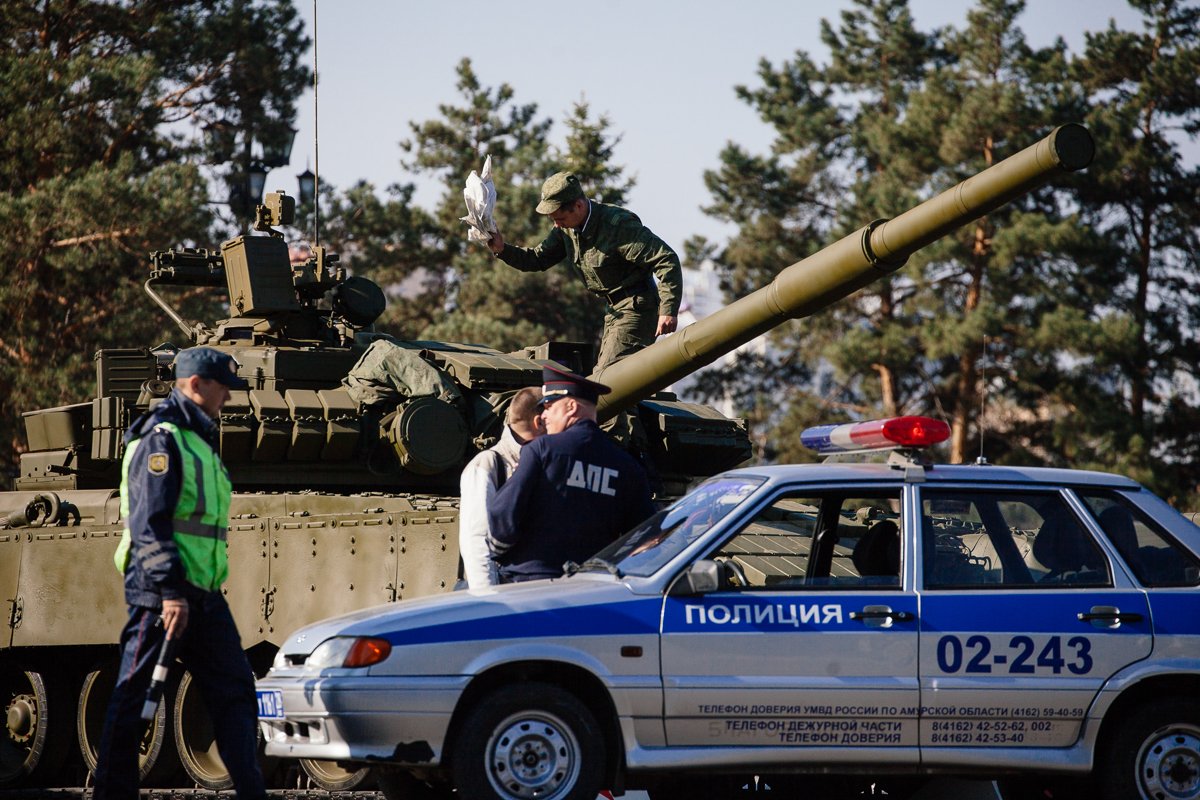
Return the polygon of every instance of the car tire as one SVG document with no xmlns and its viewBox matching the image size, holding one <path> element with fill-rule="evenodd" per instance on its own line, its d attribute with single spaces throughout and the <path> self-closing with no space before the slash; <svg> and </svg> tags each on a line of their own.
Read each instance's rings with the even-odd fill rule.
<svg viewBox="0 0 1200 800">
<path fill-rule="evenodd" d="M 484 697 L 464 720 L 453 749 L 451 770 L 459 796 L 476 800 L 594 800 L 602 787 L 606 758 L 605 740 L 593 715 L 580 700 L 560 687 L 542 683 L 525 683 L 501 688 Z"/>
<path fill-rule="evenodd" d="M 1137 705 L 1123 719 L 1115 720 L 1113 733 L 1107 740 L 1099 772 L 1102 798 L 1106 800 L 1151 800 L 1200 798 L 1200 699 L 1192 697 L 1164 697 Z"/>
</svg>

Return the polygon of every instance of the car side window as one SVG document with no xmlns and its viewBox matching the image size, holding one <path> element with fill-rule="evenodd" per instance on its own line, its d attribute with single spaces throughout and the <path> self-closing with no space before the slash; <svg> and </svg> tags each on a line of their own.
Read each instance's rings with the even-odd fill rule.
<svg viewBox="0 0 1200 800">
<path fill-rule="evenodd" d="M 1200 563 L 1195 556 L 1177 543 L 1146 513 L 1124 500 L 1116 492 L 1100 491 L 1079 491 L 1080 495 L 1102 529 L 1141 584 L 1150 587 L 1195 586 L 1200 584 Z"/>
<path fill-rule="evenodd" d="M 922 544 L 925 587 L 930 589 L 971 588 L 1063 588 L 1111 586 L 1111 576 L 1103 552 L 1058 492 L 984 492 L 968 490 L 926 490 L 922 492 Z"/>
<path fill-rule="evenodd" d="M 759 590 L 809 588 L 884 588 L 900 586 L 900 499 L 898 490 L 885 492 L 788 493 L 776 499 L 709 556 L 722 565 L 723 578 L 728 588 Z"/>
</svg>

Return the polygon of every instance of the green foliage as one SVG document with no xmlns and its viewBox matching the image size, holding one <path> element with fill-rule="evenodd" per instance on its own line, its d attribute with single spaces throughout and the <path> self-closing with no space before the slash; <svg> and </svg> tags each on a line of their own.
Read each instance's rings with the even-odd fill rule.
<svg viewBox="0 0 1200 800">
<path fill-rule="evenodd" d="M 897 413 L 930 413 L 953 424 L 952 461 L 972 458 L 980 443 L 991 462 L 1089 467 L 1125 472 L 1185 505 L 1200 493 L 1200 277 L 1200 168 L 1182 158 L 1181 144 L 1200 133 L 1200 7 L 1182 0 L 1130 0 L 1143 17 L 1143 29 L 1092 31 L 1079 55 L 1061 41 L 1034 50 L 1020 31 L 1023 0 L 980 0 L 959 25 L 928 32 L 916 29 L 906 0 L 855 0 L 836 22 L 822 22 L 827 65 L 800 51 L 778 65 L 760 61 L 755 84 L 734 89 L 775 135 L 765 154 L 730 142 L 704 177 L 710 215 L 737 228 L 727 242 L 687 241 L 685 263 L 714 262 L 731 299 L 764 286 L 782 269 L 877 218 L 893 216 L 1034 142 L 1061 121 L 1083 120 L 1097 142 L 1097 156 L 1090 168 L 1005 207 L 915 254 L 906 266 L 832 307 L 771 332 L 769 347 L 698 378 L 699 392 L 730 397 L 751 421 L 759 459 L 805 461 L 798 430 L 816 422 Z M 147 251 L 179 243 L 209 246 L 230 221 L 214 218 L 208 175 L 237 190 L 254 155 L 246 130 L 270 145 L 288 133 L 296 97 L 311 77 L 299 62 L 309 43 L 288 0 L 49 1 L 0 5 L 0 98 L 7 122 L 0 131 L 0 234 L 13 253 L 0 288 L 11 321 L 0 337 L 0 421 L 8 468 L 20 446 L 19 411 L 83 400 L 89 391 L 94 350 L 181 338 L 141 295 Z M 405 338 L 458 340 L 512 350 L 554 339 L 594 341 L 603 310 L 566 263 L 540 274 L 518 273 L 466 239 L 462 186 L 490 154 L 498 193 L 497 220 L 507 242 L 536 245 L 551 227 L 534 209 L 543 179 L 562 168 L 579 173 L 590 196 L 622 205 L 635 182 L 615 160 L 620 135 L 582 99 L 565 112 L 561 145 L 551 140 L 554 123 L 507 84 L 485 85 L 466 58 L 457 66 L 454 98 L 400 143 L 408 169 L 442 187 L 434 209 L 416 206 L 413 185 L 322 187 L 321 240 L 355 272 L 376 279 L 393 298 L 382 326 Z M 297 228 L 313 233 L 312 207 Z"/>
<path fill-rule="evenodd" d="M 608 117 L 591 118 L 586 102 L 576 103 L 568 118 L 565 145 L 556 149 L 549 140 L 553 120 L 540 117 L 536 104 L 518 104 L 511 86 L 487 87 L 481 81 L 466 58 L 456 67 L 458 103 L 439 106 L 440 117 L 411 125 L 411 138 L 400 143 L 410 170 L 441 185 L 442 192 L 432 215 L 412 206 L 412 186 L 393 187 L 387 201 L 371 200 L 369 184 L 350 191 L 326 213 L 330 231 L 321 235 L 342 247 L 347 264 L 355 271 L 397 288 L 382 326 L 404 337 L 469 342 L 511 351 L 551 340 L 593 341 L 600 327 L 603 306 L 587 293 L 569 265 L 562 264 L 543 274 L 523 274 L 494 259 L 483 245 L 467 243 L 462 191 L 466 176 L 490 155 L 498 195 L 495 219 L 507 241 L 532 246 L 550 231 L 549 220 L 534 211 L 544 179 L 561 168 L 577 171 L 590 195 L 620 203 L 634 183 L 611 161 L 620 137 L 611 134 Z"/>
<path fill-rule="evenodd" d="M 1197 341 L 1200 227 L 1200 167 L 1184 165 L 1179 152 L 1180 132 L 1194 137 L 1200 130 L 1200 7 L 1172 0 L 1139 0 L 1133 4 L 1144 16 L 1144 31 L 1137 33 L 1110 28 L 1087 36 L 1086 53 L 1075 66 L 1078 79 L 1092 95 L 1104 101 L 1093 106 L 1086 117 L 1101 155 L 1081 179 L 1080 194 L 1083 215 L 1095 232 L 1095 262 L 1107 277 L 1084 342 L 1122 333 L 1111 349 L 1071 348 L 1085 371 L 1099 370 L 1109 378 L 1108 393 L 1117 435 L 1100 428 L 1095 439 L 1086 443 L 1085 456 L 1101 463 L 1116 457 L 1152 477 L 1151 484 L 1167 494 L 1194 494 L 1200 486 L 1200 465 L 1185 459 L 1195 435 L 1189 408 L 1195 405 L 1195 380 L 1200 351 Z"/>
<path fill-rule="evenodd" d="M 561 169 L 573 172 L 588 189 L 591 197 L 605 203 L 622 206 L 626 204 L 628 192 L 637 184 L 633 178 L 624 178 L 624 168 L 611 162 L 622 136 L 609 136 L 611 122 L 607 115 L 601 115 L 594 123 L 589 117 L 590 106 L 582 99 L 574 105 L 566 122 L 568 132 L 565 150 L 560 160 Z"/>
<path fill-rule="evenodd" d="M 904 268 L 825 311 L 771 333 L 771 349 L 699 382 L 710 395 L 732 396 L 757 428 L 763 458 L 791 459 L 799 428 L 837 418 L 928 412 L 953 424 L 951 460 L 967 460 L 981 437 L 993 462 L 1088 466 L 1125 472 L 1172 496 L 1190 497 L 1200 484 L 1194 453 L 1197 394 L 1197 244 L 1200 173 L 1180 160 L 1180 140 L 1200 132 L 1200 9 L 1175 0 L 1138 0 L 1132 4 L 1146 16 L 1143 34 L 1110 29 L 1089 35 L 1083 56 L 1071 56 L 1062 41 L 1035 51 L 1017 26 L 1025 4 L 1019 0 L 980 0 L 961 25 L 925 34 L 914 29 L 906 0 L 856 0 L 837 25 L 822 23 L 822 38 L 832 54 L 829 65 L 818 65 L 804 52 L 778 66 L 760 63 L 759 86 L 736 91 L 776 133 L 769 154 L 755 155 L 731 143 L 705 178 L 712 197 L 707 213 L 738 228 L 726 245 L 690 241 L 688 259 L 713 258 L 731 298 L 756 289 L 786 265 L 875 218 L 892 216 L 1021 149 L 1063 121 L 1084 120 L 1097 140 L 1097 158 L 1088 170 L 1011 204 L 915 254 Z"/>
<path fill-rule="evenodd" d="M 930 38 L 915 31 L 905 2 L 858 3 L 843 15 L 840 29 L 822 25 L 822 39 L 835 55 L 833 64 L 823 70 L 802 52 L 777 68 L 764 61 L 759 66 L 760 89 L 738 87 L 737 92 L 777 133 L 769 156 L 755 156 L 732 144 L 721 153 L 721 167 L 704 175 L 714 201 L 705 211 L 738 227 L 738 232 L 715 257 L 727 291 L 737 297 L 767 283 L 779 270 L 911 198 L 916 175 L 921 172 L 920 149 L 907 140 L 900 126 L 912 88 L 918 84 L 933 54 Z M 899 301 L 911 291 L 906 280 L 888 278 L 858 296 L 816 316 L 778 328 L 771 336 L 776 356 L 766 356 L 770 370 L 761 374 L 741 362 L 726 372 L 724 385 L 749 409 L 740 387 L 768 388 L 788 406 L 818 408 L 814 385 L 801 379 L 817 353 L 836 371 L 826 377 L 826 403 L 862 406 L 864 398 L 851 396 L 862 381 L 854 364 L 869 364 L 886 378 L 874 398 L 895 409 L 904 402 L 894 379 L 898 366 L 918 357 L 901 343 L 911 336 L 912 321 L 902 319 Z M 876 355 L 867 362 L 856 361 L 869 340 Z M 750 410 L 752 423 L 773 425 L 771 417 L 760 419 Z"/>
<path fill-rule="evenodd" d="M 298 64 L 308 44 L 291 3 L 279 0 L 257 3 L 229 0 L 162 3 L 151 0 L 113 2 L 50 1 L 0 4 L 0 104 L 5 110 L 5 124 L 0 130 L 0 236 L 12 254 L 0 283 L 0 301 L 10 312 L 0 343 L 0 441 L 0 467 L 10 470 L 23 444 L 20 412 L 87 400 L 94 387 L 93 353 L 100 347 L 147 345 L 182 336 L 141 293 L 150 251 L 179 243 L 209 246 L 214 236 L 211 191 L 199 166 L 214 156 L 198 133 L 201 123 L 218 119 L 253 128 L 263 141 L 278 137 L 292 120 L 292 102 L 309 76 Z"/>
</svg>

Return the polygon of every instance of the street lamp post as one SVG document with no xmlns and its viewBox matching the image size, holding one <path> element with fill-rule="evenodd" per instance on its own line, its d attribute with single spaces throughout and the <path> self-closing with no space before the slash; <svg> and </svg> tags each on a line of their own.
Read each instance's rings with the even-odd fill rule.
<svg viewBox="0 0 1200 800">
<path fill-rule="evenodd" d="M 236 217 L 252 217 L 256 206 L 261 203 L 268 173 L 272 169 L 286 166 L 290 161 L 291 151 L 297 131 L 290 127 L 284 137 L 277 141 L 268 143 L 260 142 L 252 131 L 238 131 L 232 123 L 221 120 L 205 126 L 204 134 L 217 161 L 228 161 L 233 159 L 235 151 L 240 150 L 240 163 L 234 173 L 229 195 L 229 204 Z M 238 148 L 239 137 L 242 144 Z"/>
<path fill-rule="evenodd" d="M 261 161 L 253 161 L 247 171 L 246 182 L 251 209 L 261 203 L 265 186 L 267 175 L 269 171 L 267 165 Z"/>
<path fill-rule="evenodd" d="M 297 179 L 299 188 L 299 201 L 302 206 L 315 200 L 316 186 L 315 175 L 307 166 L 305 171 L 297 175 Z"/>
<path fill-rule="evenodd" d="M 262 144 L 262 156 L 261 160 L 264 166 L 270 169 L 286 166 L 290 161 L 290 157 L 297 130 L 290 127 L 284 138 L 274 145 Z"/>
</svg>

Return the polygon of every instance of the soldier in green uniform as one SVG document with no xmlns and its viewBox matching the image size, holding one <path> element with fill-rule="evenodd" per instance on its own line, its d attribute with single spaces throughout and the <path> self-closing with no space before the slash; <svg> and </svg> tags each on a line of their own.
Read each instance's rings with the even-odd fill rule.
<svg viewBox="0 0 1200 800">
<path fill-rule="evenodd" d="M 677 254 L 628 210 L 587 199 L 575 174 L 560 172 L 545 180 L 536 212 L 550 217 L 555 226 L 540 244 L 530 249 L 508 245 L 498 231 L 487 243 L 493 254 L 510 266 L 523 271 L 544 271 L 568 258 L 588 289 L 607 303 L 604 327 L 596 366 L 598 370 L 653 343 L 656 336 L 676 331 L 682 288 L 682 268 Z"/>
</svg>

